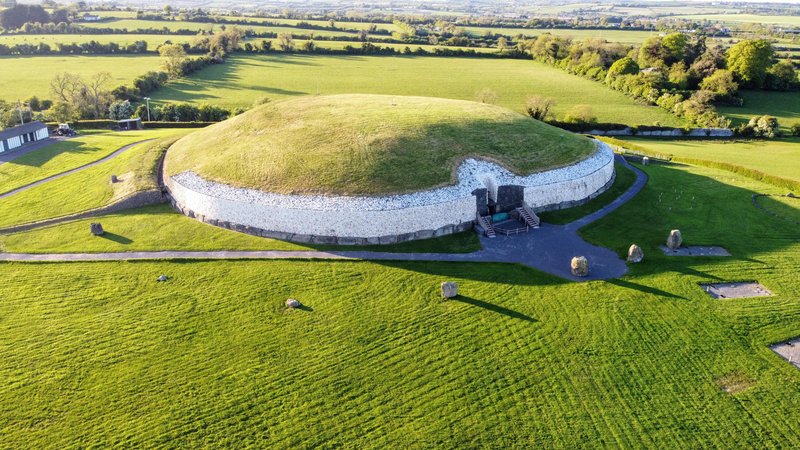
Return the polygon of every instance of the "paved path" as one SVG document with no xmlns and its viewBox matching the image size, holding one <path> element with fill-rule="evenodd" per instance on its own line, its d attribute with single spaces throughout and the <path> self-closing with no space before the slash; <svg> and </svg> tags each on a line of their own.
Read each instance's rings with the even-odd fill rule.
<svg viewBox="0 0 800 450">
<path fill-rule="evenodd" d="M 578 281 L 617 278 L 627 273 L 627 264 L 613 251 L 587 243 L 577 234 L 577 230 L 611 213 L 639 193 L 648 180 L 645 174 L 629 165 L 622 157 L 616 156 L 619 162 L 634 171 L 637 177 L 631 188 L 612 202 L 601 209 L 574 222 L 564 225 L 543 224 L 541 228 L 533 230 L 529 233 L 512 236 L 499 236 L 492 239 L 481 237 L 482 250 L 467 254 L 401 253 L 354 251 L 181 251 L 104 253 L 46 254 L 24 254 L 0 253 L 0 261 L 56 261 L 60 262 L 177 259 L 323 259 L 350 260 L 488 262 L 520 263 L 566 279 Z M 572 256 L 585 255 L 590 263 L 590 276 L 583 278 L 572 277 L 569 266 Z"/>
<path fill-rule="evenodd" d="M 128 150 L 140 144 L 154 140 L 152 139 L 147 139 L 124 146 L 118 149 L 109 155 L 103 158 L 67 171 L 59 173 L 15 189 L 2 194 L 0 194 L 0 199 L 3 199 L 51 181 L 82 171 L 107 161 L 118 156 Z"/>
</svg>

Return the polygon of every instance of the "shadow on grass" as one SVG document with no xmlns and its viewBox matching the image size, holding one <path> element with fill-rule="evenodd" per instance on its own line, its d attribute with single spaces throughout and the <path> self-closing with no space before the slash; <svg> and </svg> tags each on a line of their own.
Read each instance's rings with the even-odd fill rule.
<svg viewBox="0 0 800 450">
<path fill-rule="evenodd" d="M 133 240 L 117 234 L 105 232 L 101 237 L 110 241 L 123 245 L 128 245 L 134 242 Z"/>
<path fill-rule="evenodd" d="M 460 295 L 449 300 L 456 301 L 478 307 L 513 318 L 529 322 L 537 322 L 537 320 L 531 317 L 516 311 L 497 305 L 480 300 L 470 297 Z"/>
<path fill-rule="evenodd" d="M 648 286 L 643 285 L 620 279 L 612 279 L 607 281 L 608 283 L 617 286 L 638 291 L 649 294 L 668 298 L 672 298 L 686 300 L 686 298 L 681 296 L 676 295 L 669 292 Z"/>
</svg>

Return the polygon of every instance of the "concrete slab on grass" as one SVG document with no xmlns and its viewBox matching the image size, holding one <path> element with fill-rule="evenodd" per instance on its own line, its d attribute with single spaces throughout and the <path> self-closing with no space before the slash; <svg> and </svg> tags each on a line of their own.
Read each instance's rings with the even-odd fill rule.
<svg viewBox="0 0 800 450">
<path fill-rule="evenodd" d="M 716 246 L 697 246 L 681 247 L 675 250 L 673 250 L 664 245 L 659 248 L 668 256 L 691 256 L 696 257 L 700 256 L 721 257 L 727 257 L 732 256 L 725 248 Z"/>
<path fill-rule="evenodd" d="M 762 285 L 756 282 L 730 282 L 726 283 L 715 283 L 701 284 L 701 286 L 706 293 L 714 299 L 735 298 L 748 298 L 772 296 L 772 293 Z"/>
<path fill-rule="evenodd" d="M 800 368 L 800 338 L 791 341 L 771 346 L 770 349 L 794 365 L 795 367 Z"/>
</svg>

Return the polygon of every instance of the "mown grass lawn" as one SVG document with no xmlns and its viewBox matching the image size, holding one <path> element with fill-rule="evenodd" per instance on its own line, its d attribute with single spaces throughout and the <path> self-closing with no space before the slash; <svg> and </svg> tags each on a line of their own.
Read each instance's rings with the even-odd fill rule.
<svg viewBox="0 0 800 450">
<path fill-rule="evenodd" d="M 0 200 L 0 227 L 5 227 L 68 215 L 103 206 L 135 192 L 157 188 L 156 171 L 158 158 L 168 145 L 174 141 L 177 137 L 165 137 L 152 142 L 141 144 L 114 158 L 92 167 L 34 187 Z M 110 175 L 117 175 L 121 181 L 114 184 L 110 183 Z M 175 134 L 185 133 L 190 130 L 176 130 Z"/>
<path fill-rule="evenodd" d="M 208 250 L 367 250 L 395 252 L 424 252 L 469 253 L 480 249 L 480 243 L 476 234 L 472 231 L 436 238 L 391 245 L 333 247 L 321 245 L 301 244 L 252 236 L 205 224 L 177 213 L 168 205 L 157 205 L 29 231 L 0 236 L 0 252 L 45 253 L 78 253 L 183 250 L 201 251 Z M 101 237 L 92 236 L 89 231 L 91 222 L 100 222 L 107 233 Z"/>
<path fill-rule="evenodd" d="M 590 104 L 599 121 L 651 125 L 657 122 L 663 125 L 684 126 L 681 120 L 658 108 L 641 105 L 623 94 L 607 89 L 601 84 L 565 73 L 561 70 L 528 60 L 503 60 L 472 58 L 327 56 L 323 55 L 237 55 L 228 59 L 227 64 L 210 67 L 193 76 L 171 83 L 151 96 L 158 101 L 182 101 L 214 103 L 229 106 L 250 106 L 256 98 L 268 97 L 274 100 L 289 96 L 347 93 L 364 93 L 426 96 L 474 100 L 479 91 L 488 88 L 498 92 L 498 105 L 523 112 L 527 96 L 535 94 L 555 97 L 554 113 L 560 117 L 575 104 Z"/>
<path fill-rule="evenodd" d="M 40 149 L 0 165 L 0 193 L 7 192 L 34 182 L 99 160 L 111 154 L 122 147 L 142 140 L 153 139 L 176 133 L 176 130 L 166 129 L 157 130 L 118 132 L 91 130 L 82 131 L 78 137 L 59 142 L 55 142 Z"/>
<path fill-rule="evenodd" d="M 624 278 L 606 282 L 570 283 L 517 265 L 390 262 L 217 261 L 44 264 L 2 263 L 4 283 L 0 284 L 0 355 L 0 409 L 0 427 L 5 445 L 16 448 L 89 446 L 166 447 L 204 446 L 409 448 L 548 447 L 790 448 L 800 446 L 800 372 L 769 350 L 767 345 L 800 335 L 800 287 L 796 279 L 796 262 L 800 256 L 800 228 L 781 219 L 767 215 L 751 206 L 751 193 L 781 193 L 777 188 L 723 171 L 687 166 L 648 166 L 649 182 L 641 194 L 620 210 L 582 231 L 588 239 L 623 253 L 633 241 L 643 246 L 647 258 Z M 671 228 L 681 228 L 687 244 L 723 245 L 733 253 L 732 258 L 678 258 L 661 255 L 657 249 Z M 713 300 L 698 287 L 698 282 L 756 279 L 776 294 L 772 298 Z M 439 282 L 458 281 L 461 297 L 443 303 L 439 298 Z M 185 232 L 202 248 L 208 235 L 187 227 Z M 298 298 L 306 308 L 286 312 L 285 299 Z M 154 220 L 151 233 L 139 232 L 143 240 L 159 240 Z M 167 283 L 155 282 L 161 273 L 171 277 Z M 67 237 L 67 249 L 81 245 Z M 66 228 L 53 236 L 80 232 Z"/>
<path fill-rule="evenodd" d="M 635 151 L 645 150 L 649 154 L 666 158 L 673 157 L 690 158 L 731 164 L 761 171 L 765 173 L 800 182 L 800 138 L 788 138 L 776 140 L 715 140 L 711 141 L 693 140 L 663 140 L 640 138 L 627 138 L 623 140 L 636 146 Z"/>
<path fill-rule="evenodd" d="M 0 73 L 0 99 L 15 102 L 19 99 L 24 100 L 34 95 L 42 99 L 48 99 L 55 100 L 50 90 L 50 83 L 56 74 L 64 72 L 76 73 L 88 79 L 99 72 L 108 72 L 113 76 L 109 83 L 112 88 L 122 84 L 130 85 L 135 78 L 151 70 L 158 70 L 160 66 L 160 59 L 157 55 L 136 56 L 126 55 L 114 56 L 83 55 L 79 56 L 36 56 L 26 57 L 16 56 L 0 57 L 0 64 L 4 68 Z"/>
</svg>

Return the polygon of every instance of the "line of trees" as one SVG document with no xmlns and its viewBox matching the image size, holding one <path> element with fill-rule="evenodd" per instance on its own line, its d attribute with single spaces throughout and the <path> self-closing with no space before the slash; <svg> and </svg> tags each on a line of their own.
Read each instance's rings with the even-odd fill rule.
<svg viewBox="0 0 800 450">
<path fill-rule="evenodd" d="M 520 44 L 534 59 L 548 63 L 574 74 L 605 83 L 608 87 L 622 92 L 648 104 L 659 106 L 697 125 L 705 127 L 729 127 L 731 122 L 716 112 L 715 105 L 743 105 L 738 92 L 740 88 L 755 89 L 788 90 L 800 88 L 797 72 L 790 61 L 776 61 L 774 51 L 767 40 L 742 40 L 726 50 L 719 46 L 708 47 L 703 37 L 690 37 L 683 33 L 674 33 L 648 39 L 637 48 L 599 39 L 589 39 L 581 41 L 545 34 Z"/>
</svg>

